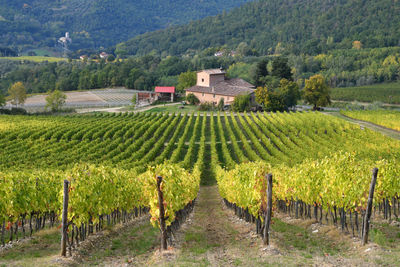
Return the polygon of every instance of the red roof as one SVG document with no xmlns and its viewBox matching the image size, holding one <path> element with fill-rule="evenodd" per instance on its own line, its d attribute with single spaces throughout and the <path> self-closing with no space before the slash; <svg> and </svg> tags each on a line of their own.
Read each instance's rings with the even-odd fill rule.
<svg viewBox="0 0 400 267">
<path fill-rule="evenodd" d="M 158 93 L 175 93 L 175 87 L 161 87 L 157 86 L 159 87 L 155 87 L 155 92 Z"/>
</svg>

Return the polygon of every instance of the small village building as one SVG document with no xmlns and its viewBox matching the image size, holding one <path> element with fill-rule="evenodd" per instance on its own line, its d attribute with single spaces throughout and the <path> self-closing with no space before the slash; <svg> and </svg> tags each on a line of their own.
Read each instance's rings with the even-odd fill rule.
<svg viewBox="0 0 400 267">
<path fill-rule="evenodd" d="M 218 104 L 223 97 L 225 105 L 229 105 L 233 103 L 235 98 L 239 95 L 246 95 L 250 94 L 252 102 L 254 102 L 254 98 L 255 86 L 247 82 L 242 79 L 237 78 L 231 79 L 226 78 L 226 72 L 221 69 L 210 69 L 197 72 L 197 82 L 195 86 L 186 89 L 186 96 L 189 94 L 193 94 L 199 99 L 201 103 L 211 103 Z"/>
<path fill-rule="evenodd" d="M 155 92 L 143 91 L 144 92 L 140 92 L 136 93 L 136 104 L 141 106 L 143 105 L 147 105 L 153 103 L 155 100 L 156 102 L 156 94 Z"/>
<path fill-rule="evenodd" d="M 101 59 L 107 59 L 109 56 L 109 54 L 105 52 L 101 52 L 103 53 L 99 53 L 101 54 L 99 55 Z"/>
<path fill-rule="evenodd" d="M 175 87 L 164 87 L 158 86 L 157 88 L 156 86 L 154 91 L 145 91 L 137 92 L 136 95 L 136 104 L 139 106 L 143 106 L 151 104 L 158 100 L 161 101 L 169 101 L 173 102 L 175 98 Z"/>
<path fill-rule="evenodd" d="M 157 86 L 156 88 L 155 86 L 155 91 L 157 98 L 157 100 L 164 101 L 169 101 L 173 102 L 174 101 L 175 93 L 175 87 L 165 87 Z"/>
</svg>

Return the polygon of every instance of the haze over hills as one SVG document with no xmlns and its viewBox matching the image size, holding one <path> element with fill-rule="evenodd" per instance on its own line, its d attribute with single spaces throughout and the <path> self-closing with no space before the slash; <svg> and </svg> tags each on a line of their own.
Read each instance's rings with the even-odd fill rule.
<svg viewBox="0 0 400 267">
<path fill-rule="evenodd" d="M 35 48 L 54 47 L 58 38 L 63 36 L 66 32 L 70 32 L 73 41 L 70 45 L 70 49 L 109 47 L 143 33 L 160 29 L 173 25 L 181 24 L 208 16 L 217 14 L 242 4 L 250 0 L 11 0 L 0 0 L 0 47 L 7 47 L 18 48 L 19 50 Z"/>
<path fill-rule="evenodd" d="M 351 48 L 354 41 L 360 41 L 363 47 L 379 47 L 398 46 L 400 42 L 400 1 L 374 0 L 262 0 L 245 4 L 226 13 L 192 22 L 187 25 L 174 27 L 137 36 L 130 40 L 117 46 L 117 53 L 124 55 L 142 55 L 155 50 L 161 54 L 179 55 L 194 50 L 201 50 L 211 47 L 217 47 L 226 45 L 234 50 L 242 41 L 248 45 L 249 51 L 253 50 L 262 55 L 272 53 L 276 49 L 285 50 L 290 53 L 302 53 L 317 54 L 331 49 L 344 48 Z"/>
</svg>

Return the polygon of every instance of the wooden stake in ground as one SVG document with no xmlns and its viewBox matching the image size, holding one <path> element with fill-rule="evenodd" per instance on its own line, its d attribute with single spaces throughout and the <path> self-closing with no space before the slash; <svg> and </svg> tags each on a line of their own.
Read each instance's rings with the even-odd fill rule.
<svg viewBox="0 0 400 267">
<path fill-rule="evenodd" d="M 267 209 L 265 219 L 264 235 L 263 236 L 264 245 L 269 245 L 269 229 L 271 221 L 272 209 L 272 174 L 268 174 L 266 178 L 267 178 Z"/>
<path fill-rule="evenodd" d="M 162 177 L 158 176 L 157 179 L 158 201 L 159 199 L 159 213 L 160 211 L 159 219 L 161 234 L 161 251 L 166 250 L 167 250 L 167 233 L 165 223 L 165 213 L 164 206 L 163 193 L 161 189 Z"/>
<path fill-rule="evenodd" d="M 64 186 L 63 205 L 62 219 L 61 236 L 62 236 L 61 241 L 61 256 L 66 256 L 67 246 L 67 242 L 68 236 L 67 232 L 68 226 L 68 211 L 69 191 L 69 182 L 68 180 L 64 180 Z"/>
<path fill-rule="evenodd" d="M 370 225 L 370 220 L 372 212 L 372 208 L 374 191 L 377 178 L 378 170 L 377 168 L 374 168 L 372 172 L 373 173 L 371 182 L 370 186 L 369 195 L 367 206 L 367 208 L 364 221 L 364 226 L 362 234 L 362 245 L 363 245 L 367 244 L 368 240 L 368 236 Z"/>
</svg>

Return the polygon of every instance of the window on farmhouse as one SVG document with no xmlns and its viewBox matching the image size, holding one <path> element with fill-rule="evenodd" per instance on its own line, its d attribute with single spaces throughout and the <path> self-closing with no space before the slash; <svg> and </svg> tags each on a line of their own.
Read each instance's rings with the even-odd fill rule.
<svg viewBox="0 0 400 267">
<path fill-rule="evenodd" d="M 213 98 L 215 98 L 215 94 L 214 93 Z"/>
<path fill-rule="evenodd" d="M 204 97 L 204 93 L 202 93 L 203 98 Z"/>
<path fill-rule="evenodd" d="M 202 78 L 202 82 L 204 82 L 204 78 Z"/>
</svg>

